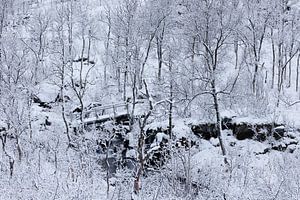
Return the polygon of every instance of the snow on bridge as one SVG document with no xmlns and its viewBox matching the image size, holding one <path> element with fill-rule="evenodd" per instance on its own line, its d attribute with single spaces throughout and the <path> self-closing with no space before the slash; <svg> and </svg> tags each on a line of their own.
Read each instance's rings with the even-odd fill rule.
<svg viewBox="0 0 300 200">
<path fill-rule="evenodd" d="M 95 106 L 89 109 L 85 109 L 82 114 L 83 114 L 83 121 L 84 125 L 89 125 L 97 123 L 102 123 L 111 120 L 119 120 L 124 119 L 129 120 L 129 105 L 126 101 L 121 103 L 111 104 L 108 105 L 94 104 L 98 106 Z M 73 119 L 75 118 L 73 114 L 72 114 L 71 118 Z"/>
</svg>

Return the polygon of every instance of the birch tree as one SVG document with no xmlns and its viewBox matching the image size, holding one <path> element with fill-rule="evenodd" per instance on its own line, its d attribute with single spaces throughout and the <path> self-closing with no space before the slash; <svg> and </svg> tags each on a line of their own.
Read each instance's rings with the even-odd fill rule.
<svg viewBox="0 0 300 200">
<path fill-rule="evenodd" d="M 201 95 L 209 95 L 213 105 L 215 116 L 216 132 L 224 158 L 225 165 L 229 165 L 228 161 L 226 157 L 226 150 L 222 135 L 220 110 L 221 106 L 220 99 L 222 94 L 230 93 L 235 83 L 232 83 L 230 87 L 226 87 L 222 86 L 220 79 L 222 75 L 222 70 L 226 70 L 224 63 L 226 54 L 228 47 L 228 42 L 230 39 L 237 21 L 232 18 L 232 13 L 234 13 L 234 7 L 232 2 L 219 1 L 210 1 L 202 0 L 204 1 L 193 2 L 193 11 L 194 19 L 198 20 L 193 22 L 196 30 L 195 35 L 197 36 L 197 40 L 201 46 L 196 54 L 201 60 L 201 62 L 197 63 L 198 79 L 201 80 L 203 88 L 196 93 L 193 97 L 192 100 Z"/>
</svg>

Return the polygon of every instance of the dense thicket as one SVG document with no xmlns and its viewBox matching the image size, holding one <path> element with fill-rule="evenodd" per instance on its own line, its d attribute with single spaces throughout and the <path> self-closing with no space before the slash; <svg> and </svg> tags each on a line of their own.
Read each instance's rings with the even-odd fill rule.
<svg viewBox="0 0 300 200">
<path fill-rule="evenodd" d="M 248 166 L 253 156 L 248 154 L 242 159 L 238 149 L 231 150 L 222 129 L 222 118 L 234 116 L 266 121 L 270 124 L 281 123 L 297 127 L 297 112 L 300 95 L 299 87 L 300 59 L 299 43 L 300 23 L 300 6 L 298 1 L 286 0 L 72 0 L 0 0 L 0 127 L 1 151 L 0 158 L 0 199 L 51 199 L 126 199 L 130 198 L 159 199 L 173 196 L 178 198 L 203 199 L 298 199 L 299 185 L 296 171 L 284 171 L 299 163 L 297 156 L 276 162 L 273 156 L 267 165 L 269 169 L 261 168 L 252 171 Z M 93 101 L 103 105 L 120 102 L 127 102 L 130 116 L 126 133 L 121 133 L 136 143 L 130 146 L 134 152 L 135 166 L 132 170 L 121 168 L 111 174 L 108 169 L 108 160 L 114 145 L 113 140 L 116 136 L 116 124 L 106 123 L 102 129 L 86 128 L 83 124 L 87 117 L 84 112 Z M 176 123 L 191 119 L 195 122 L 214 123 L 219 152 L 213 152 L 221 157 L 221 166 L 211 161 L 196 167 L 197 155 L 203 148 L 174 148 L 174 144 L 179 137 Z M 169 138 L 167 164 L 150 172 L 145 169 L 147 154 L 145 142 L 147 125 L 165 121 L 166 133 Z M 98 150 L 100 143 L 105 146 L 106 152 L 100 155 Z M 270 178 L 272 174 L 277 174 L 276 181 Z M 74 119 L 74 110 L 78 111 L 77 120 Z M 101 164 L 100 160 L 105 160 L 107 164 Z M 113 153 L 122 154 L 119 149 Z"/>
</svg>

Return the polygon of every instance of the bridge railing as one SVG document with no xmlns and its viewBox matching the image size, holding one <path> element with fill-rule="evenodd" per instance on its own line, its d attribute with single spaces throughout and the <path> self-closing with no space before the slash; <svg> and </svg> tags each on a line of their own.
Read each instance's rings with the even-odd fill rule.
<svg viewBox="0 0 300 200">
<path fill-rule="evenodd" d="M 115 117 L 119 114 L 118 111 L 120 111 L 120 108 L 123 108 L 122 112 L 126 112 L 126 114 L 129 114 L 129 107 L 128 103 L 118 103 L 116 104 L 112 104 L 108 105 L 98 106 L 92 108 L 86 111 L 83 111 L 83 115 L 85 119 L 86 118 L 91 117 L 92 114 L 94 114 L 94 117 L 102 116 L 107 115 L 111 115 L 112 113 L 114 118 Z"/>
</svg>

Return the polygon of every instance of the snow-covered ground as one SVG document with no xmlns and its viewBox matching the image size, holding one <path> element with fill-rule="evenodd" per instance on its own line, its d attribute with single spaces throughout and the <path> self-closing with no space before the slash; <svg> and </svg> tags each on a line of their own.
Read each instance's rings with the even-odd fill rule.
<svg viewBox="0 0 300 200">
<path fill-rule="evenodd" d="M 221 49 L 219 66 L 216 77 L 220 115 L 224 119 L 230 119 L 232 124 L 253 127 L 264 125 L 271 127 L 272 131 L 262 128 L 267 136 L 263 141 L 255 137 L 238 140 L 234 130 L 224 129 L 221 134 L 226 152 L 225 157 L 220 147 L 220 141 L 210 128 L 208 139 L 193 131 L 193 127 L 201 125 L 214 127 L 216 116 L 210 83 L 210 71 L 203 71 L 203 49 L 192 45 L 192 39 L 196 41 L 201 38 L 202 21 L 204 5 L 196 13 L 184 13 L 194 9 L 200 1 L 186 1 L 187 5 L 173 1 L 126 1 L 111 0 L 63 1 L 48 0 L 32 1 L 16 1 L 1 6 L 0 14 L 5 11 L 5 26 L 1 27 L 0 44 L 0 200 L 29 199 L 85 199 L 92 200 L 117 199 L 210 200 L 273 200 L 300 200 L 300 112 L 299 91 L 295 90 L 297 70 L 297 59 L 292 59 L 291 84 L 288 88 L 287 77 L 279 94 L 277 86 L 271 89 L 272 58 L 271 37 L 268 29 L 261 51 L 257 81 L 260 87 L 255 95 L 251 90 L 254 66 L 252 55 L 244 59 L 245 54 L 251 54 L 251 49 L 244 52 L 243 48 L 251 46 L 251 34 L 249 25 L 237 30 L 245 33 L 240 36 L 248 45 L 240 44 L 238 57 L 240 68 L 236 68 L 232 46 L 233 41 L 228 40 Z M 165 33 L 163 42 L 162 77 L 158 81 L 158 62 L 157 53 L 159 34 Z M 134 184 L 139 167 L 144 169 L 140 180 L 140 195 L 134 194 Z M 292 9 L 300 7 L 300 3 L 296 0 L 288 2 Z M 85 112 L 91 115 L 79 119 L 81 103 Z M 143 74 L 144 85 L 134 78 L 142 76 L 139 69 L 145 67 Z M 227 94 L 228 88 L 239 74 L 235 87 Z M 112 120 L 117 116 L 125 116 L 125 123 Z M 150 36 L 154 36 L 151 44 L 148 58 L 146 54 Z M 172 105 L 172 130 L 169 126 L 170 105 Z M 275 131 L 283 131 L 281 139 L 273 136 Z M 286 34 L 285 52 L 288 48 L 290 35 Z M 86 126 L 96 121 L 106 122 L 96 126 Z M 198 48 L 198 54 L 191 56 L 191 48 Z M 129 105 L 114 110 L 110 105 Z M 143 128 L 144 117 L 149 111 L 150 115 Z M 249 12 L 242 19 L 254 17 Z M 127 73 L 127 85 L 124 86 L 125 72 Z M 63 92 L 65 103 L 59 98 Z M 102 108 L 101 112 L 96 112 L 95 107 Z M 191 80 L 196 82 L 192 91 Z M 150 100 L 154 107 L 150 112 Z M 195 71 L 191 71 L 192 64 L 196 67 Z M 191 27 L 194 22 L 200 27 Z M 296 36 L 295 45 L 300 45 Z M 189 59 L 195 56 L 194 64 Z M 109 111 L 104 112 L 106 106 L 110 107 Z M 161 22 L 159 17 L 166 13 Z M 278 74 L 277 69 L 274 75 L 276 80 Z M 210 32 L 213 37 L 217 30 Z M 43 52 L 39 48 L 39 44 L 43 46 Z M 188 7 L 190 2 L 194 2 L 193 6 Z M 212 24 L 218 19 L 213 17 Z M 136 106 L 131 104 L 137 99 Z M 35 66 L 38 73 L 35 78 Z M 258 27 L 262 22 L 257 20 Z M 71 33 L 71 38 L 66 36 Z"/>
</svg>

